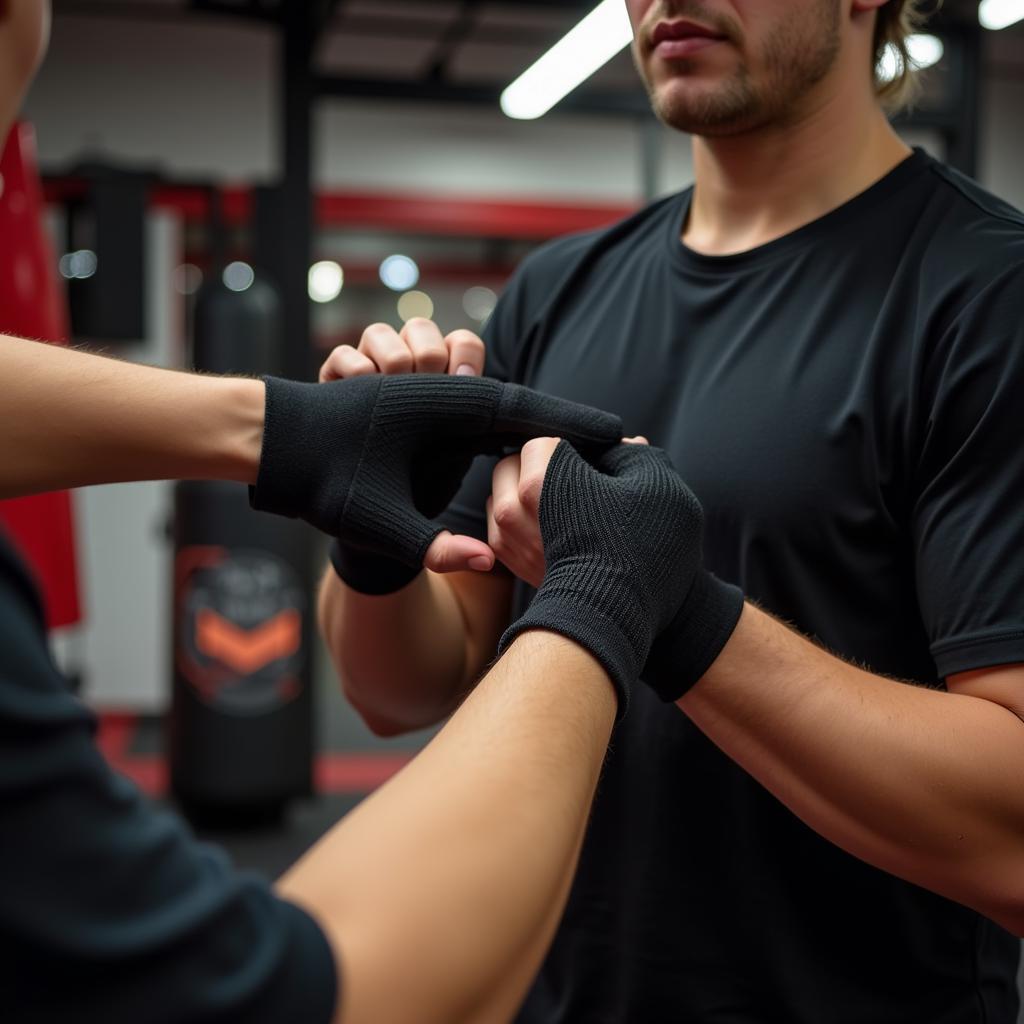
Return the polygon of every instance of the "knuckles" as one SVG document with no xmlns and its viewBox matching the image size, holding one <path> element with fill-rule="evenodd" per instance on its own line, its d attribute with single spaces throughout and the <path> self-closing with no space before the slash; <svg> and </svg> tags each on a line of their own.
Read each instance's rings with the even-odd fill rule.
<svg viewBox="0 0 1024 1024">
<path fill-rule="evenodd" d="M 519 502 L 527 509 L 535 513 L 539 506 L 540 497 L 543 484 L 543 480 L 533 476 L 522 478 L 519 484 L 518 491 Z"/>
<path fill-rule="evenodd" d="M 472 332 L 466 329 L 457 329 L 449 334 L 446 339 L 451 344 L 457 344 L 462 347 L 476 350 L 482 353 L 485 348 L 483 341 L 476 335 Z"/>
<path fill-rule="evenodd" d="M 370 325 L 364 329 L 360 343 L 360 350 L 368 343 L 377 337 L 386 336 L 391 336 L 394 332 L 391 326 L 382 322 L 378 322 Z"/>
<path fill-rule="evenodd" d="M 385 374 L 390 375 L 403 374 L 412 372 L 414 364 L 412 353 L 407 350 L 403 352 L 389 353 L 379 356 L 376 361 L 381 371 Z"/>
<path fill-rule="evenodd" d="M 448 367 L 448 353 L 446 349 L 430 348 L 419 353 L 416 359 L 416 371 L 434 373 L 442 372 Z"/>
<path fill-rule="evenodd" d="M 502 501 L 494 505 L 493 512 L 493 518 L 496 525 L 501 529 L 507 530 L 514 527 L 520 517 L 519 512 L 521 506 L 518 503 L 510 501 Z"/>
<path fill-rule="evenodd" d="M 425 317 L 413 317 L 406 321 L 401 334 L 404 339 L 408 332 L 423 328 L 430 329 L 436 326 L 433 321 Z"/>
</svg>

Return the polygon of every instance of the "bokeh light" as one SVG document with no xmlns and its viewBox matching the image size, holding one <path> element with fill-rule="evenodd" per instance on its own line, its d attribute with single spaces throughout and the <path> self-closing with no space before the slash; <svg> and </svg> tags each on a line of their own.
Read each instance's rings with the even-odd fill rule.
<svg viewBox="0 0 1024 1024">
<path fill-rule="evenodd" d="M 497 295 L 492 289 L 478 286 L 467 290 L 463 298 L 463 307 L 466 313 L 470 318 L 482 322 L 487 320 L 495 308 L 497 301 Z"/>
<path fill-rule="evenodd" d="M 408 256 L 398 254 L 387 257 L 380 265 L 380 280 L 389 288 L 395 291 L 404 292 L 415 287 L 419 280 L 420 272 L 417 263 Z"/>
<path fill-rule="evenodd" d="M 225 286 L 232 291 L 241 292 L 246 290 L 253 284 L 255 277 L 253 269 L 250 265 L 242 261 L 234 261 L 226 266 L 223 272 L 222 279 Z"/>
<path fill-rule="evenodd" d="M 310 268 L 308 275 L 308 289 L 309 297 L 314 301 L 320 303 L 330 302 L 340 294 L 344 283 L 344 274 L 340 265 L 336 262 L 327 260 L 314 263 Z"/>
<path fill-rule="evenodd" d="M 202 285 L 203 275 L 199 267 L 190 263 L 184 263 L 175 268 L 173 279 L 175 290 L 183 295 L 191 295 L 196 293 Z"/>
<path fill-rule="evenodd" d="M 434 304 L 429 295 L 421 291 L 409 291 L 402 295 L 398 302 L 397 307 L 399 315 L 404 322 L 416 317 L 423 317 L 429 319 L 434 315 Z"/>
</svg>

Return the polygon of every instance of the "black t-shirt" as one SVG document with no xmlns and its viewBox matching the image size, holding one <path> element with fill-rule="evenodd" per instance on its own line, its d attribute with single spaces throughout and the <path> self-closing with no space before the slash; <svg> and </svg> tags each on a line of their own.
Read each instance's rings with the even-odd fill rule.
<svg viewBox="0 0 1024 1024">
<path fill-rule="evenodd" d="M 1024 217 L 919 150 L 877 184 L 831 213 L 783 238 L 737 256 L 705 257 L 680 244 L 691 192 L 658 202 L 609 230 L 560 240 L 528 257 L 487 325 L 487 373 L 622 414 L 626 430 L 665 448 L 707 511 L 706 564 L 752 599 L 840 655 L 881 674 L 938 685 L 948 673 L 1024 660 Z M 1016 1020 L 1018 940 L 974 912 L 868 866 L 818 836 L 705 738 L 683 714 L 638 685 L 628 715 L 616 729 L 565 918 L 520 1019 L 525 1022 L 865 1024 L 1011 1024 Z M 479 461 L 443 522 L 482 537 L 490 468 Z M 523 608 L 531 593 L 518 583 L 516 609 Z"/>
<path fill-rule="evenodd" d="M 327 1024 L 333 1014 L 337 986 L 333 956 L 319 927 L 299 908 L 275 897 L 263 881 L 234 871 L 220 851 L 197 842 L 173 815 L 149 804 L 129 782 L 110 770 L 93 742 L 95 718 L 73 695 L 49 657 L 38 595 L 0 535 L 0 1018 L 21 1024 L 142 1024 Z"/>
</svg>

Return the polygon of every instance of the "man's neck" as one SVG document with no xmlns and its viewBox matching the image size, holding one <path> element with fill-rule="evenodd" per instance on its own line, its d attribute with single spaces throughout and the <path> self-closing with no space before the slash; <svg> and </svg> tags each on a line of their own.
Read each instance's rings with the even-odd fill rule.
<svg viewBox="0 0 1024 1024">
<path fill-rule="evenodd" d="M 878 181 L 909 155 L 910 149 L 899 139 L 873 100 L 861 101 L 852 112 L 841 97 L 831 97 L 787 124 L 777 124 L 739 135 L 718 138 L 693 137 L 695 187 L 689 218 L 682 235 L 685 245 L 709 256 L 747 251 L 778 238 L 828 213 Z"/>
</svg>

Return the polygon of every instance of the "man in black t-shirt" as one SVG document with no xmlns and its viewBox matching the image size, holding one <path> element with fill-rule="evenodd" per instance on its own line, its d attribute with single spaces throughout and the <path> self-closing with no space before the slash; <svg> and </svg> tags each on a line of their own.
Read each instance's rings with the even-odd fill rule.
<svg viewBox="0 0 1024 1024">
<path fill-rule="evenodd" d="M 665 447 L 706 510 L 705 564 L 748 596 L 733 636 L 698 673 L 685 641 L 649 669 L 614 737 L 564 919 L 519 1018 L 525 1023 L 785 1024 L 1014 1024 L 1019 1009 L 1015 978 L 1024 923 L 1024 553 L 1024 216 L 894 135 L 879 103 L 896 88 L 871 79 L 884 44 L 905 40 L 913 5 L 884 0 L 729 2 L 628 1 L 638 64 L 660 117 L 694 136 L 695 185 L 604 231 L 560 240 L 532 255 L 520 269 L 485 329 L 486 373 L 620 412 L 626 429 Z M 346 651 L 346 692 L 369 723 L 384 734 L 429 723 L 456 703 L 545 572 L 535 498 L 548 461 L 534 452 L 477 467 L 441 522 L 486 540 L 518 580 L 499 574 L 385 579 L 337 548 L 320 597 L 327 644 Z M 415 320 L 399 334 L 377 325 L 326 361 L 323 378 L 464 364 L 465 373 L 483 371 L 483 345 L 463 331 L 444 339 L 432 324 Z"/>
</svg>

